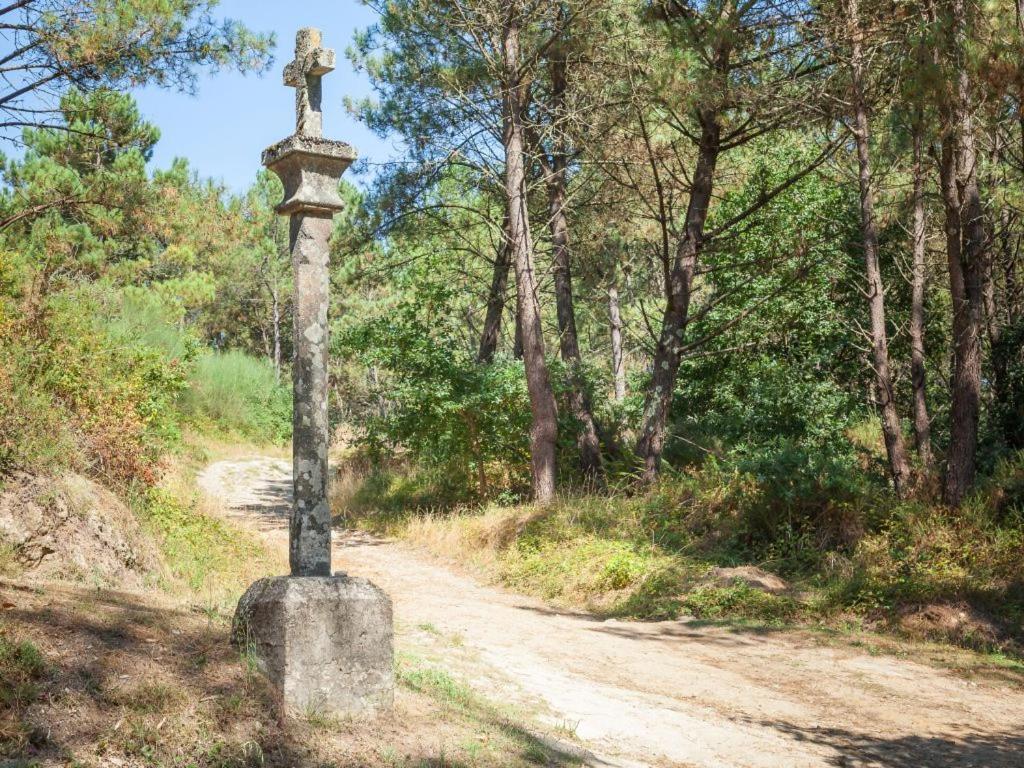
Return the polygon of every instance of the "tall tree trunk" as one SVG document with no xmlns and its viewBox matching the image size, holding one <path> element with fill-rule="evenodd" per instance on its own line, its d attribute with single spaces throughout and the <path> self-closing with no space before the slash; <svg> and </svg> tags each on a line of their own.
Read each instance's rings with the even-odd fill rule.
<svg viewBox="0 0 1024 768">
<path fill-rule="evenodd" d="M 922 121 L 919 114 L 913 128 L 913 213 L 912 232 L 913 242 L 912 299 L 910 325 L 911 355 L 911 374 L 913 393 L 913 418 L 915 434 L 915 443 L 919 458 L 926 471 L 932 467 L 933 461 L 930 434 L 930 419 L 928 414 L 926 393 L 927 387 L 926 363 L 924 339 L 925 330 L 926 248 L 926 215 L 924 189 L 924 165 L 922 141 Z"/>
<path fill-rule="evenodd" d="M 911 477 L 894 394 L 889 355 L 886 320 L 884 286 L 879 264 L 877 225 L 874 210 L 870 149 L 870 130 L 864 91 L 863 55 L 858 0 L 848 0 L 847 7 L 851 46 L 851 67 L 854 116 L 854 133 L 858 157 L 861 227 L 869 309 L 872 346 L 872 359 L 875 375 L 876 391 L 890 472 L 896 493 L 902 498 L 905 494 Z"/>
<path fill-rule="evenodd" d="M 511 261 L 508 215 L 506 214 L 503 225 L 501 242 L 498 247 L 494 264 L 485 317 L 478 354 L 478 361 L 482 363 L 491 363 L 497 350 L 502 320 L 505 309 L 505 296 Z"/>
<path fill-rule="evenodd" d="M 522 119 L 527 86 L 521 76 L 519 11 L 516 0 L 509 3 L 503 31 L 504 98 L 503 105 L 506 198 L 508 206 L 510 245 L 516 278 L 518 319 L 522 332 L 524 364 L 532 416 L 531 435 L 531 458 L 534 501 L 548 503 L 554 498 L 556 474 L 557 408 L 545 359 L 540 307 L 535 273 L 533 246 L 529 223 Z"/>
<path fill-rule="evenodd" d="M 955 0 L 952 4 L 952 57 L 956 70 L 955 91 L 951 104 L 944 104 L 941 113 L 944 132 L 940 167 L 946 222 L 947 252 L 953 313 L 953 373 L 951 387 L 951 423 L 944 494 L 947 504 L 958 506 L 975 479 L 981 385 L 981 335 L 983 316 L 984 225 L 977 175 L 977 153 L 970 105 L 971 87 L 965 59 L 967 24 L 964 0 Z"/>
<path fill-rule="evenodd" d="M 623 352 L 622 337 L 622 324 L 617 286 L 613 283 L 608 290 L 612 356 L 612 362 L 614 386 L 614 397 L 616 402 L 622 402 L 626 395 L 626 379 Z"/>
<path fill-rule="evenodd" d="M 567 157 L 559 123 L 564 118 L 564 103 L 566 84 L 566 65 L 563 58 L 555 55 L 550 66 L 552 84 L 551 109 L 553 116 L 554 149 L 552 159 L 544 161 L 549 202 L 549 226 L 552 248 L 555 294 L 561 358 L 568 368 L 569 400 L 573 415 L 578 425 L 577 438 L 581 469 L 586 477 L 597 478 L 603 476 L 601 448 L 584 376 L 575 315 L 572 285 L 572 271 L 566 203 L 567 191 Z"/>
<path fill-rule="evenodd" d="M 685 229 L 665 276 L 666 307 L 663 314 L 661 334 L 654 354 L 652 377 L 646 394 L 641 436 L 635 452 L 644 461 L 643 476 L 645 482 L 653 482 L 657 476 L 664 447 L 667 422 L 677 378 L 687 320 L 693 281 L 703 240 L 703 234 L 712 195 L 715 170 L 720 151 L 721 129 L 717 114 L 709 110 L 700 110 L 701 136 L 685 221 Z"/>
</svg>

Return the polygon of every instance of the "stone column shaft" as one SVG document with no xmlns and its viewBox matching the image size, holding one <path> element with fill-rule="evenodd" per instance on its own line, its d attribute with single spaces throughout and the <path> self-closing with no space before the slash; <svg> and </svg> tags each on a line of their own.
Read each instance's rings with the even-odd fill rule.
<svg viewBox="0 0 1024 768">
<path fill-rule="evenodd" d="M 328 372 L 329 240 L 332 230 L 332 213 L 305 211 L 290 215 L 290 237 L 294 279 L 293 450 L 293 476 L 295 497 L 291 520 L 290 541 L 290 566 L 292 576 L 331 576 L 331 513 L 328 496 L 328 459 L 329 437 L 328 410 Z"/>
</svg>

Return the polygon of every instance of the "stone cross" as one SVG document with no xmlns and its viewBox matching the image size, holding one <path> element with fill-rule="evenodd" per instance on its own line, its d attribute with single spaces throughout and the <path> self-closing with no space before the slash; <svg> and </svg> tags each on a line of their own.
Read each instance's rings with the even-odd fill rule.
<svg viewBox="0 0 1024 768">
<path fill-rule="evenodd" d="M 322 137 L 322 77 L 335 69 L 335 50 L 322 48 L 322 36 L 319 30 L 304 27 L 297 35 L 294 60 L 285 67 L 284 74 L 284 84 L 296 89 L 296 135 L 317 138 Z"/>
<path fill-rule="evenodd" d="M 296 88 L 296 134 L 264 151 L 263 163 L 281 178 L 286 198 L 276 209 L 280 214 L 290 216 L 290 241 L 294 276 L 293 449 L 294 499 L 290 530 L 290 560 L 292 576 L 329 576 L 331 572 L 331 513 L 328 497 L 328 455 L 329 440 L 327 359 L 328 355 L 329 245 L 333 216 L 344 207 L 339 191 L 340 177 L 355 158 L 355 151 L 347 143 L 323 139 L 321 78 L 334 68 L 334 52 L 323 48 L 320 30 L 302 28 L 297 35 L 295 60 L 285 68 L 284 84 Z"/>
<path fill-rule="evenodd" d="M 334 215 L 344 207 L 339 188 L 341 176 L 357 156 L 351 145 L 322 138 L 321 77 L 334 67 L 334 52 L 322 48 L 320 31 L 305 28 L 297 34 L 296 58 L 285 70 L 285 83 L 297 89 L 297 132 L 263 152 L 263 164 L 281 179 L 285 197 L 276 212 L 290 217 L 290 242 L 294 280 L 293 443 L 294 499 L 289 528 L 290 575 L 259 580 L 250 587 L 239 602 L 232 628 L 232 641 L 255 654 L 259 669 L 272 681 L 283 714 L 305 716 L 312 711 L 335 718 L 389 710 L 393 704 L 394 681 L 392 605 L 386 594 L 366 579 L 331 573 L 331 510 L 328 497 L 328 367 L 329 243 Z"/>
</svg>

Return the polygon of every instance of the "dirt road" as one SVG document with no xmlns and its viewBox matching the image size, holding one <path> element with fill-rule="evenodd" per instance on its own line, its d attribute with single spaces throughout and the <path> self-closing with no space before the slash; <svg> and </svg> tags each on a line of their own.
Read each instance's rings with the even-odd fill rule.
<svg viewBox="0 0 1024 768">
<path fill-rule="evenodd" d="M 636 766 L 700 766 L 704 768 L 801 768 L 817 766 L 912 768 L 1024 768 L 1024 691 L 1009 684 L 974 682 L 910 661 L 870 655 L 854 648 L 824 646 L 799 633 L 731 630 L 696 626 L 686 620 L 654 623 L 607 621 L 552 610 L 541 602 L 482 585 L 438 565 L 401 544 L 339 530 L 335 540 L 335 568 L 372 579 L 390 594 L 394 603 L 398 647 L 428 648 L 449 670 L 494 699 L 518 703 L 538 713 L 538 718 L 575 732 L 595 754 L 593 765 Z M 291 471 L 287 460 L 253 459 L 212 464 L 200 477 L 201 486 L 238 522 L 261 533 L 274 547 L 286 548 Z"/>
</svg>

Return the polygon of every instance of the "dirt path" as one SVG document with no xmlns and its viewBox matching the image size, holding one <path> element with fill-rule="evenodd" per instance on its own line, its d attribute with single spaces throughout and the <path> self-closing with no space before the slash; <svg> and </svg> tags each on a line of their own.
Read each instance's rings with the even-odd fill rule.
<svg viewBox="0 0 1024 768">
<path fill-rule="evenodd" d="M 575 732 L 597 755 L 594 765 L 639 766 L 698 766 L 710 768 L 799 768 L 821 766 L 912 768 L 1024 768 L 1024 692 L 1015 687 L 969 681 L 915 662 L 872 656 L 853 648 L 824 647 L 796 633 L 739 631 L 695 626 L 685 621 L 650 623 L 608 621 L 554 611 L 538 601 L 484 586 L 435 564 L 401 544 L 346 532 L 336 533 L 335 567 L 371 579 L 388 591 L 394 601 L 398 646 L 430 649 L 452 671 L 492 697 L 528 706 L 542 719 Z M 274 547 L 287 547 L 286 518 L 290 503 L 290 463 L 282 460 L 256 459 L 213 464 L 199 477 L 202 489 L 222 502 L 233 519 L 263 534 Z"/>
</svg>

